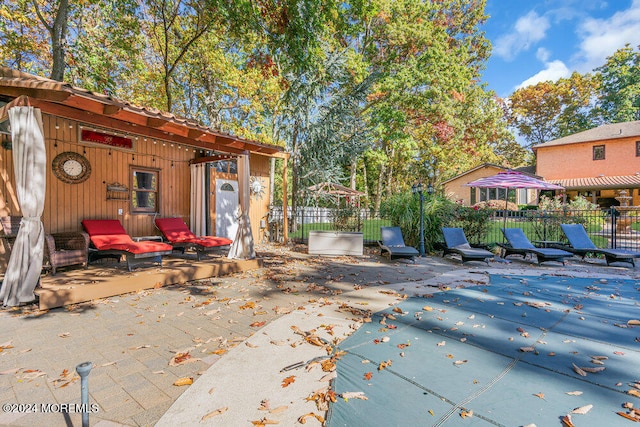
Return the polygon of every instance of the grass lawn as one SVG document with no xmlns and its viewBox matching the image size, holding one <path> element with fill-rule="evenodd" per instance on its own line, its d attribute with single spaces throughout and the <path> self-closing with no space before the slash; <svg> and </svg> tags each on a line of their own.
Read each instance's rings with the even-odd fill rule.
<svg viewBox="0 0 640 427">
<path fill-rule="evenodd" d="M 382 219 L 374 219 L 370 220 L 363 220 L 359 231 L 363 233 L 363 241 L 376 241 L 381 239 L 380 230 L 380 226 L 390 226 L 392 225 L 391 221 Z M 296 239 L 308 239 L 309 231 L 339 231 L 336 227 L 333 222 L 329 223 L 316 223 L 300 225 L 298 226 L 298 230 L 289 234 L 290 237 Z M 355 231 L 357 230 L 344 230 L 347 231 Z"/>
</svg>

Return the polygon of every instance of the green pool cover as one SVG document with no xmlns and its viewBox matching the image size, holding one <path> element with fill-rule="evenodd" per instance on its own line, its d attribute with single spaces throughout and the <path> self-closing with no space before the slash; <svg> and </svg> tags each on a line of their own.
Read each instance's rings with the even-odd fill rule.
<svg viewBox="0 0 640 427">
<path fill-rule="evenodd" d="M 640 379 L 640 329 L 632 320 L 640 320 L 639 283 L 632 280 L 592 279 L 557 276 L 509 276 L 491 275 L 490 285 L 461 288 L 436 293 L 430 298 L 410 298 L 376 315 L 338 347 L 347 353 L 338 361 L 334 390 L 338 394 L 360 391 L 365 398 L 339 398 L 329 409 L 327 426 L 523 426 L 534 424 L 538 427 L 563 425 L 561 419 L 578 407 L 583 409 L 570 415 L 575 426 L 625 426 L 634 424 L 616 413 L 628 411 L 622 406 L 627 401 L 640 408 L 640 398 L 627 394 Z"/>
</svg>

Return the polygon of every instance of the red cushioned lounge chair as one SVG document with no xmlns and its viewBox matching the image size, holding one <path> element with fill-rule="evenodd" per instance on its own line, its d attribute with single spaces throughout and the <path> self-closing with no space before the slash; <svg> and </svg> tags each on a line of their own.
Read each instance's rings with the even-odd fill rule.
<svg viewBox="0 0 640 427">
<path fill-rule="evenodd" d="M 175 248 L 180 249 L 192 248 L 196 251 L 198 262 L 205 253 L 230 245 L 233 241 L 225 237 L 207 236 L 197 236 L 190 230 L 185 222 L 180 218 L 156 218 L 155 223 L 158 228 L 165 237 L 168 242 Z"/>
<path fill-rule="evenodd" d="M 136 242 L 126 233 L 119 220 L 83 220 L 82 225 L 89 235 L 93 248 L 89 248 L 89 262 L 102 258 L 109 257 L 115 258 L 119 260 L 122 255 L 126 256 L 128 270 L 131 271 L 133 263 L 147 261 L 159 262 L 162 266 L 162 255 L 171 254 L 173 247 L 165 243 L 148 241 Z"/>
</svg>

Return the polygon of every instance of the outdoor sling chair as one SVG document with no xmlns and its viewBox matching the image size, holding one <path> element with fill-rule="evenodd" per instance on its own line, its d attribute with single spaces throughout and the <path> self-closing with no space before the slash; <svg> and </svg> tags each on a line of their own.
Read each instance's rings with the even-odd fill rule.
<svg viewBox="0 0 640 427">
<path fill-rule="evenodd" d="M 538 264 L 549 261 L 555 261 L 564 263 L 566 262 L 565 258 L 572 257 L 572 253 L 556 248 L 538 248 L 533 245 L 526 236 L 521 228 L 504 228 L 502 231 L 509 244 L 500 244 L 504 251 L 504 258 L 510 255 L 516 254 L 524 257 L 527 255 L 535 254 L 537 259 Z"/>
<path fill-rule="evenodd" d="M 419 254 L 418 250 L 412 247 L 405 245 L 400 227 L 380 227 L 381 231 L 381 239 L 378 243 L 381 249 L 381 255 L 388 255 L 390 259 L 399 258 L 408 258 L 412 259 Z"/>
<path fill-rule="evenodd" d="M 635 263 L 634 258 L 640 258 L 640 252 L 634 252 L 629 250 L 619 249 L 604 249 L 596 247 L 586 231 L 583 225 L 579 224 L 561 224 L 561 227 L 570 245 L 561 247 L 567 251 L 582 256 L 583 260 L 588 253 L 597 254 L 604 254 L 608 266 L 612 262 L 624 262 L 631 263 L 635 268 Z"/>
<path fill-rule="evenodd" d="M 488 259 L 494 257 L 493 253 L 487 250 L 479 248 L 473 248 L 469 244 L 462 228 L 449 228 L 443 227 L 442 230 L 445 242 L 445 247 L 443 251 L 443 257 L 448 254 L 459 254 L 463 263 L 470 261 L 483 261 L 488 263 Z"/>
<path fill-rule="evenodd" d="M 183 251 L 188 248 L 193 248 L 196 252 L 198 262 L 205 253 L 230 245 L 233 241 L 225 237 L 207 236 L 197 236 L 190 230 L 185 222 L 180 218 L 156 218 L 154 222 L 165 238 L 175 249 L 179 249 Z"/>
<path fill-rule="evenodd" d="M 126 232 L 119 220 L 83 220 L 82 225 L 89 235 L 93 247 L 89 247 L 89 262 L 102 258 L 109 257 L 118 259 L 122 256 L 126 257 L 128 270 L 131 271 L 133 264 L 140 262 L 147 261 L 157 262 L 162 264 L 162 255 L 171 254 L 173 247 L 165 243 L 148 241 L 135 242 Z"/>
</svg>

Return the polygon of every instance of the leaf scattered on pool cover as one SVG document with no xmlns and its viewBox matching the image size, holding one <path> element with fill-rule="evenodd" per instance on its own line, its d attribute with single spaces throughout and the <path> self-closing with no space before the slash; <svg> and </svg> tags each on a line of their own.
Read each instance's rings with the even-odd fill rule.
<svg viewBox="0 0 640 427">
<path fill-rule="evenodd" d="M 545 396 L 544 393 L 540 392 L 541 393 L 532 394 L 535 396 L 543 400 L 545 400 Z"/>
<path fill-rule="evenodd" d="M 579 414 L 583 415 L 589 412 L 593 407 L 594 406 L 590 404 L 580 407 L 576 408 L 571 411 L 572 414 Z"/>
<path fill-rule="evenodd" d="M 372 376 L 372 372 L 368 372 L 364 374 L 364 379 L 368 381 L 371 380 Z"/>
</svg>

